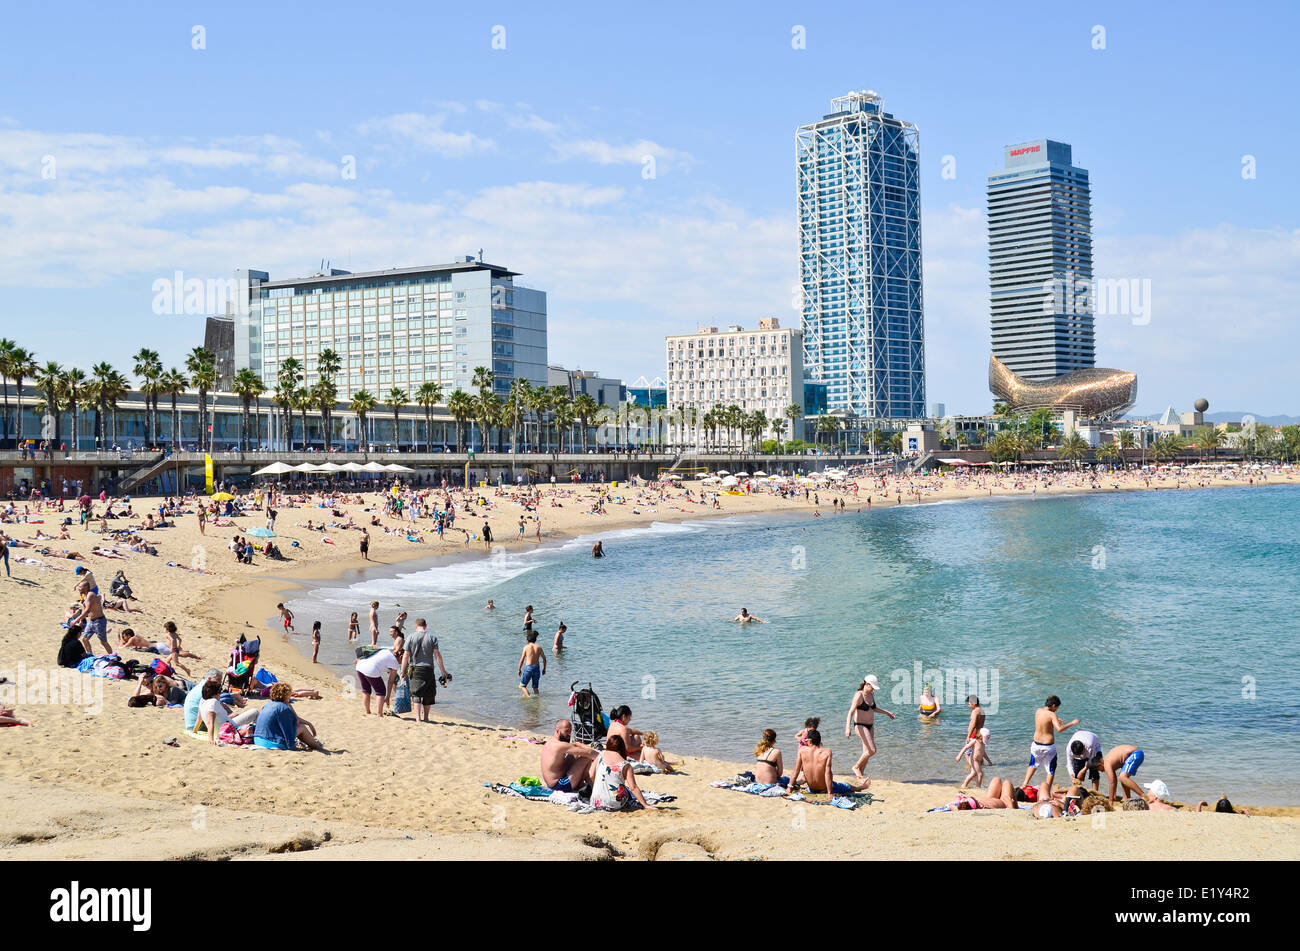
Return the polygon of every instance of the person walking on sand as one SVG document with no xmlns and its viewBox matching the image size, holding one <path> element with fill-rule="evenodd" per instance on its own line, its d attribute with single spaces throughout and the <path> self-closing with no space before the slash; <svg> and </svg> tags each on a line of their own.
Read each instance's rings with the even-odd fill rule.
<svg viewBox="0 0 1300 951">
<path fill-rule="evenodd" d="M 1056 733 L 1071 728 L 1081 721 L 1077 718 L 1067 723 L 1062 723 L 1057 713 L 1061 705 L 1061 699 L 1055 695 L 1049 695 L 1045 701 L 1045 705 L 1035 712 L 1035 730 L 1030 753 L 1030 759 L 1025 778 L 1021 786 L 1028 786 L 1040 765 L 1046 770 L 1047 778 L 1043 788 L 1043 797 L 1050 798 L 1057 765 Z"/>
<path fill-rule="evenodd" d="M 412 710 L 419 722 L 429 722 L 430 711 L 436 700 L 438 681 L 435 669 L 435 663 L 441 671 L 444 682 L 451 680 L 440 652 L 438 638 L 427 631 L 426 619 L 416 618 L 414 634 L 405 641 L 401 675 L 408 680 L 412 703 Z"/>
<path fill-rule="evenodd" d="M 538 632 L 530 629 L 527 634 L 527 642 L 522 650 L 517 673 L 520 678 L 520 689 L 525 697 L 534 696 L 540 696 L 540 676 L 545 673 L 547 660 L 543 649 L 537 644 Z M 530 683 L 534 692 L 530 696 L 529 689 Z"/>
<path fill-rule="evenodd" d="M 879 684 L 877 676 L 872 674 L 866 676 L 853 696 L 846 720 L 845 736 L 849 738 L 855 730 L 862 744 L 863 752 L 852 768 L 853 773 L 859 780 L 864 777 L 864 770 L 871 757 L 878 753 L 874 737 L 874 717 L 877 710 L 889 716 L 891 720 L 896 718 L 894 713 L 877 706 L 875 697 Z"/>
<path fill-rule="evenodd" d="M 372 601 L 370 606 L 369 615 L 369 624 L 371 639 L 371 646 L 377 646 L 377 642 L 379 630 L 378 609 L 379 605 L 379 601 Z"/>
</svg>

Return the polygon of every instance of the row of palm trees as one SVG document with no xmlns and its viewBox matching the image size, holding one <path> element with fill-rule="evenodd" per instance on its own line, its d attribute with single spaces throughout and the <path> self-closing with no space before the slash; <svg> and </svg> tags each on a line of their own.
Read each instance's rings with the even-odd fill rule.
<svg viewBox="0 0 1300 951">
<path fill-rule="evenodd" d="M 563 452 L 577 441 L 585 453 L 594 427 L 613 426 L 617 445 L 630 444 L 633 426 L 643 423 L 652 444 L 663 448 L 667 431 L 676 426 L 679 445 L 686 445 L 688 430 L 702 434 L 708 448 L 741 445 L 756 449 L 768 430 L 779 440 L 802 414 L 800 406 L 790 405 L 780 417 L 769 420 L 762 410 L 747 413 L 735 405 L 714 408 L 702 415 L 694 408 L 624 404 L 620 407 L 603 407 L 589 394 L 572 395 L 566 386 L 539 386 L 517 379 L 504 396 L 496 391 L 493 371 L 479 366 L 473 374 L 473 392 L 456 389 L 447 395 L 437 382 L 424 382 L 412 393 L 395 386 L 380 398 L 364 389 L 354 392 L 347 404 L 358 423 L 355 435 L 344 429 L 344 438 L 355 439 L 366 453 L 370 450 L 368 419 L 384 404 L 393 414 L 395 440 L 401 408 L 413 404 L 424 409 L 423 448 L 431 448 L 435 407 L 445 405 L 456 426 L 459 445 L 489 447 L 494 431 L 498 450 L 503 452 L 508 432 L 510 452 L 517 452 L 521 439 L 526 446 L 555 446 Z M 51 361 L 40 365 L 33 354 L 8 338 L 0 340 L 0 381 L 3 391 L 3 420 L 0 424 L 0 444 L 9 438 L 11 417 L 10 382 L 20 395 L 28 383 L 43 396 L 36 409 L 45 417 L 39 437 L 58 445 L 63 414 L 70 414 L 72 446 L 78 446 L 83 412 L 93 410 L 95 443 L 105 447 L 116 444 L 118 405 L 131 388 L 127 377 L 106 362 L 96 363 L 88 372 Z M 280 363 L 274 388 L 269 388 L 255 372 L 245 368 L 234 374 L 231 390 L 240 400 L 239 446 L 246 451 L 260 434 L 252 419 L 261 416 L 263 396 L 275 406 L 283 449 L 306 448 L 310 440 L 308 414 L 320 420 L 320 437 L 327 452 L 332 448 L 342 357 L 326 348 L 317 357 L 315 381 L 307 387 L 305 366 L 294 357 Z M 179 396 L 191 391 L 197 394 L 200 451 L 211 451 L 214 436 L 208 397 L 219 383 L 214 353 L 206 347 L 194 347 L 179 367 L 166 368 L 156 350 L 143 347 L 132 357 L 136 388 L 145 399 L 145 444 L 163 445 L 163 398 L 170 400 L 168 439 L 173 450 L 181 449 Z M 16 413 L 15 445 L 25 440 L 23 413 Z"/>
</svg>

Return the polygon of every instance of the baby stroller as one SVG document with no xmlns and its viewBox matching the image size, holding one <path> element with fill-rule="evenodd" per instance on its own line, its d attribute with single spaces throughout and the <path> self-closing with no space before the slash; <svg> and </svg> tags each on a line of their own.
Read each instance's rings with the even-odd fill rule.
<svg viewBox="0 0 1300 951">
<path fill-rule="evenodd" d="M 571 742 L 584 743 L 598 749 L 603 749 L 607 730 L 607 722 L 602 711 L 601 703 L 591 684 L 587 683 L 580 688 L 580 682 L 571 683 L 572 698 L 570 702 L 571 710 L 570 720 L 572 725 Z"/>
<path fill-rule="evenodd" d="M 231 660 L 226 672 L 224 690 L 237 690 L 243 692 L 249 690 L 255 676 L 260 650 L 260 638 L 248 642 L 242 634 L 236 645 L 231 651 Z"/>
</svg>

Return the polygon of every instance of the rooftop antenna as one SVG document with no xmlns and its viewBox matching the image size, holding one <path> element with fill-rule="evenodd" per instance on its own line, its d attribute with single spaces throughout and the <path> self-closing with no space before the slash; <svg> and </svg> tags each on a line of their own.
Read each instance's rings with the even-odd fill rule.
<svg viewBox="0 0 1300 951">
<path fill-rule="evenodd" d="M 483 253 L 484 253 L 482 248 L 480 248 L 478 253 L 478 257 L 479 263 L 483 263 Z"/>
</svg>

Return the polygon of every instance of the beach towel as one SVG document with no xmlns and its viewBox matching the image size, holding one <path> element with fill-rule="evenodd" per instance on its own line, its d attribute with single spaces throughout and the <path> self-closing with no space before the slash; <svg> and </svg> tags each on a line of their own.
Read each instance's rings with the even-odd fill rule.
<svg viewBox="0 0 1300 951">
<path fill-rule="evenodd" d="M 764 784 L 745 780 L 741 777 L 751 774 L 743 774 L 733 779 L 714 781 L 709 786 L 769 798 L 785 797 L 793 801 L 807 802 L 812 805 L 827 805 L 848 810 L 856 809 L 860 805 L 872 804 L 875 800 L 873 794 L 868 792 L 851 793 L 847 796 L 828 796 L 824 794 L 807 794 L 799 793 L 785 794 L 785 788 L 778 784 Z"/>
<path fill-rule="evenodd" d="M 544 786 L 523 786 L 517 783 L 504 784 L 491 782 L 482 784 L 487 788 L 498 794 L 534 801 L 565 805 L 572 811 L 583 813 L 600 811 L 591 806 L 588 800 L 581 799 L 574 794 L 568 794 L 553 790 Z M 677 796 L 668 794 L 662 794 L 647 790 L 641 790 L 648 804 L 656 805 L 675 801 Z"/>
</svg>

